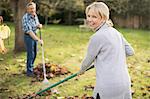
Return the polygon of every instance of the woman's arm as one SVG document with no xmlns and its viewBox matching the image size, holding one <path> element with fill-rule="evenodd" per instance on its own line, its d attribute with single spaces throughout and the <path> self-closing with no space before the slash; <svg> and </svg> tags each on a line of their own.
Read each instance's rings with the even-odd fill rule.
<svg viewBox="0 0 150 99">
<path fill-rule="evenodd" d="M 101 48 L 101 44 L 99 43 L 100 41 L 99 42 L 100 39 L 96 37 L 92 37 L 89 42 L 87 51 L 86 55 L 81 64 L 81 68 L 80 69 L 79 74 L 85 72 L 89 67 L 90 69 L 90 67 L 96 58 L 98 54 L 99 53 Z"/>
<path fill-rule="evenodd" d="M 127 57 L 130 56 L 134 55 L 134 53 L 135 53 L 133 48 L 123 36 L 122 37 L 123 43 L 125 47 L 125 52 Z"/>
</svg>

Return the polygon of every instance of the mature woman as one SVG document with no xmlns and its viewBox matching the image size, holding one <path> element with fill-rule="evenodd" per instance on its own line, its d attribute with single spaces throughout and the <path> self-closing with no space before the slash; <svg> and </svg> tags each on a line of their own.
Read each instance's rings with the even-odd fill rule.
<svg viewBox="0 0 150 99">
<path fill-rule="evenodd" d="M 109 20 L 109 9 L 105 3 L 101 2 L 94 2 L 86 8 L 86 14 L 88 25 L 96 32 L 90 38 L 87 52 L 86 56 L 83 61 L 81 65 L 81 70 L 80 68 L 79 74 L 83 73 L 86 69 L 90 67 L 93 62 L 96 70 L 96 85 L 94 91 L 94 96 L 93 94 L 94 99 L 132 99 L 131 94 L 131 87 L 130 89 L 131 82 L 128 71 L 126 61 L 126 57 L 134 54 L 134 50 L 121 34 L 114 28 L 113 29 L 112 24 Z"/>
</svg>

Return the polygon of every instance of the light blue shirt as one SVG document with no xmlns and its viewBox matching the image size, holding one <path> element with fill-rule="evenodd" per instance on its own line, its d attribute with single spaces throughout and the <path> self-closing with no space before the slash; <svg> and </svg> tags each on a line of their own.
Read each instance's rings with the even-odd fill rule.
<svg viewBox="0 0 150 99">
<path fill-rule="evenodd" d="M 34 18 L 31 14 L 27 13 L 23 16 L 22 21 L 22 28 L 24 32 L 24 33 L 28 33 L 31 32 L 36 33 L 37 27 L 37 26 L 39 23 L 39 21 L 37 16 L 37 14 Z"/>
</svg>

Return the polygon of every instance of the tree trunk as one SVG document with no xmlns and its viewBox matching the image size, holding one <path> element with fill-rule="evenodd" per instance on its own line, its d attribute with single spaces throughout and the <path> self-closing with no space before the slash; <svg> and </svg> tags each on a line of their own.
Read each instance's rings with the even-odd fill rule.
<svg viewBox="0 0 150 99">
<path fill-rule="evenodd" d="M 70 26 L 73 22 L 72 21 L 72 12 L 70 10 L 68 13 L 68 23 Z"/>
<path fill-rule="evenodd" d="M 46 15 L 45 18 L 45 26 L 47 26 L 48 22 L 48 15 Z"/>
<path fill-rule="evenodd" d="M 22 30 L 22 16 L 24 15 L 26 7 L 25 9 L 25 7 L 27 3 L 31 1 L 32 0 L 11 0 L 11 7 L 13 8 L 14 16 L 15 30 L 15 39 L 14 52 L 17 52 L 15 53 L 25 51 L 24 36 L 24 34 Z"/>
</svg>

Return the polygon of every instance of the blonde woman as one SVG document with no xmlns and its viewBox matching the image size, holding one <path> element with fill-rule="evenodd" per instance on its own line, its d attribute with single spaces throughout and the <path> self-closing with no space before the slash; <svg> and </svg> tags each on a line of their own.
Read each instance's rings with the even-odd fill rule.
<svg viewBox="0 0 150 99">
<path fill-rule="evenodd" d="M 111 26 L 113 25 L 109 18 L 109 9 L 105 3 L 101 2 L 94 2 L 86 8 L 86 16 L 89 27 L 90 27 L 96 32 L 91 37 L 89 41 L 89 43 L 86 56 L 82 62 L 81 67 L 79 74 L 81 74 L 86 71 L 86 69 L 90 67 L 93 62 L 96 70 L 96 85 L 94 91 L 93 98 L 96 99 L 132 99 L 131 94 L 131 87 L 130 89 L 131 82 L 128 71 L 126 61 L 126 57 L 134 54 L 134 50 L 121 34 L 114 28 Z"/>
</svg>

